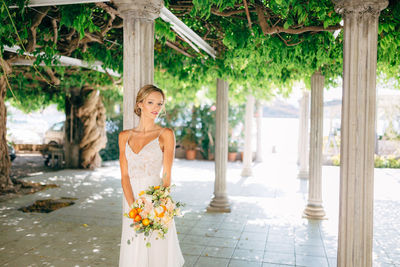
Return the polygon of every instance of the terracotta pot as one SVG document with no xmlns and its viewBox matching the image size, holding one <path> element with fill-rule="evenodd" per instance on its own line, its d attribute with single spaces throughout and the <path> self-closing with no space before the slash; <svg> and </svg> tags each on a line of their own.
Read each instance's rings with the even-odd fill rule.
<svg viewBox="0 0 400 267">
<path fill-rule="evenodd" d="M 232 162 L 236 160 L 237 152 L 228 152 L 228 161 L 232 161 Z"/>
<path fill-rule="evenodd" d="M 186 150 L 186 159 L 189 160 L 194 160 L 196 157 L 196 150 Z"/>
</svg>

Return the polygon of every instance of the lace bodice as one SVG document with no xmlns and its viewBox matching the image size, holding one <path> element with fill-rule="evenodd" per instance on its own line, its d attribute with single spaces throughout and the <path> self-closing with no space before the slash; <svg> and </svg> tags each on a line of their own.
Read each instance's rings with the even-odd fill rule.
<svg viewBox="0 0 400 267">
<path fill-rule="evenodd" d="M 148 177 L 156 177 L 160 178 L 160 174 L 162 166 L 163 157 L 163 153 L 161 150 L 159 142 L 159 136 L 148 143 L 137 153 L 133 152 L 127 141 L 126 143 L 125 154 L 127 160 L 128 166 L 128 174 L 131 179 L 142 179 Z"/>
</svg>

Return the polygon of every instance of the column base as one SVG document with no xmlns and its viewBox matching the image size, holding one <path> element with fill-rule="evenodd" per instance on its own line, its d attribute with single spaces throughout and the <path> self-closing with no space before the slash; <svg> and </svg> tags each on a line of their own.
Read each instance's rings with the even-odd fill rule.
<svg viewBox="0 0 400 267">
<path fill-rule="evenodd" d="M 245 177 L 249 177 L 253 175 L 252 168 L 250 167 L 244 167 L 242 171 L 241 176 Z"/>
<path fill-rule="evenodd" d="M 312 219 L 318 220 L 327 219 L 325 216 L 326 215 L 322 205 L 317 205 L 319 206 L 308 204 L 303 213 L 303 218 Z"/>
<path fill-rule="evenodd" d="M 308 179 L 309 177 L 309 173 L 308 171 L 300 170 L 298 173 L 297 178 L 302 179 Z"/>
<path fill-rule="evenodd" d="M 255 162 L 259 163 L 263 162 L 263 160 L 261 156 L 256 156 Z"/>
<path fill-rule="evenodd" d="M 224 197 L 222 198 L 216 198 L 214 197 L 210 203 L 207 208 L 207 212 L 227 212 L 227 213 L 231 212 L 230 204 L 228 199 Z"/>
</svg>

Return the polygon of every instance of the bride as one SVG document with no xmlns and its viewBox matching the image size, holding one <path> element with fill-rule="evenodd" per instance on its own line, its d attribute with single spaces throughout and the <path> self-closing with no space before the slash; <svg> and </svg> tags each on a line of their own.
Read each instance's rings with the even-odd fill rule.
<svg viewBox="0 0 400 267">
<path fill-rule="evenodd" d="M 121 177 L 121 182 L 124 194 L 123 207 L 123 213 L 129 213 L 129 209 L 137 198 L 142 190 L 147 190 L 149 186 L 156 185 L 170 186 L 171 182 L 171 170 L 173 162 L 175 150 L 175 137 L 173 131 L 167 128 L 163 128 L 155 124 L 155 120 L 162 109 L 165 101 L 165 96 L 162 90 L 153 85 L 146 85 L 139 90 L 136 100 L 134 111 L 140 118 L 139 126 L 136 128 L 122 131 L 119 135 L 119 142 Z M 121 242 L 119 264 L 120 267 L 180 267 L 184 264 L 184 260 L 180 248 L 174 221 L 171 222 L 167 233 L 164 239 L 158 239 L 156 233 L 150 236 L 149 240 L 145 240 L 143 233 L 138 235 L 130 225 L 133 220 L 123 216 Z M 148 241 L 151 243 L 151 247 L 145 246 Z"/>
</svg>

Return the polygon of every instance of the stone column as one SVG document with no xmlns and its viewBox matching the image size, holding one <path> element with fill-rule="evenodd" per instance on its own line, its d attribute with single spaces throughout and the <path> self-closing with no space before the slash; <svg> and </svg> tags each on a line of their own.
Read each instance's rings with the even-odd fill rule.
<svg viewBox="0 0 400 267">
<path fill-rule="evenodd" d="M 320 72 L 315 72 L 311 78 L 311 95 L 310 140 L 309 174 L 308 203 L 304 211 L 305 218 L 314 219 L 324 219 L 325 213 L 322 204 L 322 189 L 321 180 L 322 170 L 323 126 L 323 99 L 324 77 Z"/>
<path fill-rule="evenodd" d="M 373 198 L 374 152 L 376 100 L 376 75 L 378 20 L 380 11 L 387 6 L 388 0 L 373 0 L 369 1 L 353 0 L 335 2 L 335 8 L 337 12 L 343 15 L 344 24 L 343 45 L 344 52 L 343 67 L 343 85 L 342 108 L 340 185 L 339 229 L 338 242 L 338 254 L 337 261 L 339 266 L 368 267 L 372 266 L 373 224 Z"/>
<path fill-rule="evenodd" d="M 124 38 L 124 50 L 123 81 L 124 87 L 123 110 L 124 114 L 123 119 L 123 129 L 135 128 L 138 124 L 139 119 L 134 113 L 134 107 L 137 93 L 141 87 L 147 84 L 153 84 L 154 80 L 154 20 L 159 16 L 160 10 L 163 6 L 163 0 L 116 0 L 114 1 L 124 18 L 123 32 Z"/>
<path fill-rule="evenodd" d="M 303 95 L 300 101 L 299 127 L 298 154 L 298 161 L 299 169 L 298 178 L 308 179 L 309 175 L 309 117 L 309 91 L 303 90 Z"/>
<path fill-rule="evenodd" d="M 227 166 L 228 144 L 228 89 L 229 87 L 227 82 L 221 79 L 217 79 L 217 90 L 216 113 L 216 126 L 215 149 L 215 173 L 214 196 L 206 210 L 210 212 L 230 212 L 230 206 L 226 191 L 226 174 Z"/>
<path fill-rule="evenodd" d="M 257 127 L 257 141 L 256 158 L 256 162 L 261 162 L 263 161 L 262 156 L 262 125 L 263 113 L 263 109 L 262 105 L 258 99 L 256 102 L 257 113 L 256 111 L 257 117 L 256 121 Z"/>
<path fill-rule="evenodd" d="M 244 145 L 243 162 L 243 169 L 241 175 L 246 177 L 251 176 L 252 176 L 252 124 L 254 112 L 254 104 L 255 100 L 253 96 L 249 95 L 247 98 L 246 106 L 245 121 L 245 141 Z"/>
</svg>

